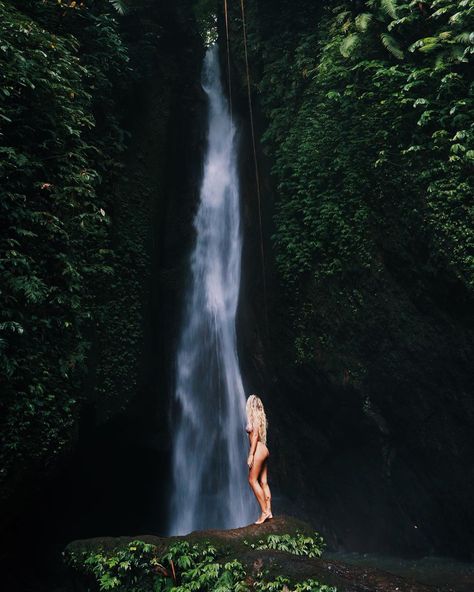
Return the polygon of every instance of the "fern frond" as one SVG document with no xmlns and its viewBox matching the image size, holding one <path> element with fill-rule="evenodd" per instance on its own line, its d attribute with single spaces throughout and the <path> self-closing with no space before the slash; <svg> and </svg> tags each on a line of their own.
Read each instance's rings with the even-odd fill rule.
<svg viewBox="0 0 474 592">
<path fill-rule="evenodd" d="M 127 12 L 128 8 L 125 1 L 123 0 L 110 0 L 110 2 L 116 11 L 121 15 L 125 15 Z"/>
<path fill-rule="evenodd" d="M 335 21 L 338 25 L 340 25 L 346 20 L 351 17 L 351 12 L 349 11 L 343 11 L 336 16 Z"/>
<path fill-rule="evenodd" d="M 474 40 L 474 34 L 469 32 L 463 32 L 454 37 L 453 40 L 454 42 L 467 45 L 473 42 Z"/>
<path fill-rule="evenodd" d="M 416 20 L 412 13 L 408 15 L 394 20 L 393 20 L 389 23 L 387 27 L 388 31 L 390 31 L 401 26 L 408 26 L 412 25 L 415 20 Z"/>
<path fill-rule="evenodd" d="M 373 15 L 369 13 L 360 13 L 355 19 L 355 23 L 356 27 L 359 31 L 364 32 L 366 31 L 373 18 Z"/>
<path fill-rule="evenodd" d="M 349 57 L 352 53 L 355 48 L 358 44 L 360 40 L 357 34 L 353 33 L 353 34 L 347 36 L 342 42 L 340 46 L 340 51 L 343 57 Z"/>
<path fill-rule="evenodd" d="M 436 18 L 442 16 L 448 12 L 450 8 L 448 5 L 437 10 L 431 14 L 431 18 Z"/>
<path fill-rule="evenodd" d="M 425 37 L 427 38 L 420 39 L 413 43 L 408 49 L 411 52 L 417 50 L 428 53 L 433 50 L 441 47 L 438 37 Z"/>
<path fill-rule="evenodd" d="M 464 12 L 463 11 L 459 11 L 451 16 L 449 19 L 449 23 L 454 24 L 460 23 L 463 19 L 464 15 Z"/>
<path fill-rule="evenodd" d="M 380 3 L 382 11 L 386 14 L 393 19 L 397 19 L 397 4 L 396 0 L 380 0 Z"/>
<path fill-rule="evenodd" d="M 398 43 L 395 38 L 387 33 L 381 33 L 381 39 L 382 43 L 387 50 L 398 59 L 403 59 L 404 55 L 403 51 L 400 47 Z"/>
<path fill-rule="evenodd" d="M 435 50 L 440 49 L 443 47 L 440 43 L 434 42 L 432 43 L 427 43 L 418 48 L 420 52 L 425 53 L 430 53 Z"/>
<path fill-rule="evenodd" d="M 459 46 L 454 46 L 452 47 L 451 48 L 451 61 L 459 62 L 464 61 L 462 62 L 467 62 L 466 56 L 465 56 L 463 48 Z"/>
</svg>

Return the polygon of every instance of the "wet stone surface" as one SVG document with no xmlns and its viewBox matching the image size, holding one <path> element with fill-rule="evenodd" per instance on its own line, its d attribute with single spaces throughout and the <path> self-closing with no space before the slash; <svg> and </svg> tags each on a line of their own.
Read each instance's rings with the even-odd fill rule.
<svg viewBox="0 0 474 592">
<path fill-rule="evenodd" d="M 195 531 L 183 536 L 162 537 L 151 535 L 141 535 L 130 537 L 103 537 L 74 541 L 68 545 L 67 550 L 72 552 L 91 551 L 101 548 L 110 550 L 125 545 L 131 541 L 137 539 L 156 545 L 159 553 L 164 552 L 173 541 L 186 540 L 190 542 L 209 541 L 223 553 L 225 561 L 235 558 L 243 563 L 249 576 L 248 580 L 250 584 L 259 571 L 269 570 L 269 580 L 279 575 L 285 576 L 296 582 L 311 578 L 325 584 L 336 586 L 339 592 L 467 592 L 472 581 L 460 579 L 459 584 L 430 584 L 417 581 L 417 574 L 397 575 L 370 565 L 356 565 L 354 561 L 346 561 L 330 558 L 310 558 L 276 550 L 253 550 L 244 541 L 251 544 L 271 534 L 294 534 L 301 532 L 310 535 L 314 533 L 314 529 L 308 524 L 289 516 L 280 515 L 261 525 L 251 525 L 235 529 Z"/>
</svg>

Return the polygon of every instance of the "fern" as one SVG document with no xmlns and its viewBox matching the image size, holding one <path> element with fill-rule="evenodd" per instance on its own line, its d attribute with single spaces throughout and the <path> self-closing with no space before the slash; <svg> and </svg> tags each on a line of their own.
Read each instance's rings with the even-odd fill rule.
<svg viewBox="0 0 474 592">
<path fill-rule="evenodd" d="M 386 49 L 393 55 L 398 59 L 403 59 L 404 53 L 397 42 L 394 37 L 387 33 L 382 33 L 380 37 L 383 44 Z"/>
<path fill-rule="evenodd" d="M 374 16 L 370 13 L 360 13 L 355 19 L 355 25 L 358 30 L 362 32 L 365 32 L 372 21 Z"/>
<path fill-rule="evenodd" d="M 396 0 L 380 0 L 380 4 L 382 11 L 393 19 L 397 19 L 397 4 Z"/>
<path fill-rule="evenodd" d="M 359 35 L 353 33 L 344 38 L 340 46 L 340 51 L 343 57 L 349 57 L 353 52 L 355 48 L 356 48 L 360 41 Z"/>
<path fill-rule="evenodd" d="M 436 42 L 427 43 L 423 43 L 418 49 L 422 52 L 425 53 L 429 53 L 435 50 L 443 48 L 441 44 Z"/>
<path fill-rule="evenodd" d="M 12 321 L 8 321 L 0 323 L 0 331 L 6 331 L 8 330 L 14 333 L 23 334 L 24 330 L 24 329 L 20 323 Z"/>
<path fill-rule="evenodd" d="M 463 44 L 467 45 L 471 43 L 474 43 L 474 33 L 472 33 L 467 31 L 461 33 L 454 37 L 453 41 L 459 44 Z"/>
<path fill-rule="evenodd" d="M 124 15 L 128 12 L 128 8 L 124 0 L 110 0 L 110 2 L 114 8 L 120 15 Z"/>
</svg>

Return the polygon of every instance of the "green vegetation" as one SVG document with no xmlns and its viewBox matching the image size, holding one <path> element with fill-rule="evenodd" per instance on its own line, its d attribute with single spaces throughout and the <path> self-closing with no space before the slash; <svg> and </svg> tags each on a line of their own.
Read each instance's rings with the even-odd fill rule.
<svg viewBox="0 0 474 592">
<path fill-rule="evenodd" d="M 262 581 L 261 577 L 257 577 L 253 590 L 260 592 L 322 592 L 337 592 L 336 588 L 332 586 L 329 586 L 319 583 L 316 579 L 310 578 L 292 585 L 290 579 L 284 576 L 278 576 L 272 581 L 267 581 L 269 582 Z"/>
<path fill-rule="evenodd" d="M 252 576 L 248 576 L 244 564 L 234 558 L 230 558 L 228 549 L 216 547 L 208 541 L 192 543 L 186 540 L 174 542 L 165 550 L 161 550 L 155 545 L 138 540 L 134 540 L 122 547 L 107 551 L 101 549 L 93 551 L 65 551 L 65 561 L 76 573 L 83 577 L 89 577 L 94 589 L 101 590 L 118 590 L 126 592 L 158 592 L 166 590 L 177 592 L 205 591 L 222 592 L 234 591 L 277 592 L 287 589 L 296 592 L 336 592 L 335 588 L 323 585 L 311 578 L 294 584 L 289 577 L 277 576 L 272 580 L 268 570 L 262 569 Z M 268 546 L 256 546 L 257 549 L 269 548 L 310 557 L 320 556 L 323 543 L 322 539 L 316 532 L 314 537 L 303 538 L 299 533 L 295 538 L 289 535 L 268 535 L 267 540 Z"/>
<path fill-rule="evenodd" d="M 120 112 L 116 103 L 117 88 L 127 71 L 127 52 L 118 33 L 116 18 L 101 8 L 64 11 L 57 3 L 20 1 L 13 4 L 0 2 L 0 48 L 1 70 L 0 113 L 0 168 L 3 180 L 1 201 L 1 245 L 2 303 L 0 364 L 2 379 L 2 443 L 1 449 L 2 480 L 25 463 L 40 462 L 59 453 L 68 441 L 82 384 L 93 328 L 105 322 L 99 296 L 113 271 L 109 237 L 111 200 L 107 194 L 111 180 L 120 173 L 120 155 L 124 148 L 124 133 L 119 123 Z"/>
<path fill-rule="evenodd" d="M 281 0 L 277 3 L 261 2 L 257 8 L 248 3 L 247 14 L 253 88 L 265 117 L 264 147 L 271 159 L 276 195 L 274 245 L 277 266 L 292 312 L 294 360 L 303 364 L 317 359 L 340 378 L 349 376 L 356 383 L 364 379 L 370 343 L 383 338 L 375 333 L 388 323 L 400 344 L 424 331 L 413 326 L 412 311 L 401 308 L 398 284 L 407 288 L 410 299 L 434 310 L 449 292 L 463 304 L 452 314 L 462 316 L 474 288 L 472 199 L 474 156 L 472 55 L 474 51 L 474 9 L 471 2 L 370 0 L 364 2 L 292 3 Z M 242 54 L 240 15 L 235 9 L 232 23 L 234 58 L 239 64 Z"/>
<path fill-rule="evenodd" d="M 473 94 L 474 10 L 471 0 L 332 0 L 262 0 L 246 3 L 247 33 L 256 126 L 271 167 L 275 198 L 273 245 L 278 277 L 274 284 L 275 320 L 271 329 L 283 333 L 274 362 L 309 364 L 338 384 L 359 387 L 361 411 L 395 447 L 387 450 L 387 468 L 404 433 L 420 431 L 420 447 L 450 450 L 463 441 L 450 430 L 462 424 L 466 379 L 471 338 L 466 329 L 474 285 L 472 204 L 474 157 Z M 160 189 L 151 196 L 149 176 L 154 175 L 153 192 L 159 183 L 175 80 L 189 75 L 181 70 L 185 59 L 167 64 L 159 40 L 164 32 L 154 0 L 0 0 L 0 239 L 1 307 L 0 330 L 0 485 L 6 498 L 49 468 L 77 436 L 79 412 L 86 399 L 97 423 L 124 409 L 138 390 L 143 339 L 143 288 L 150 270 L 150 228 Z M 86 573 L 98 589 L 216 590 L 249 585 L 245 566 L 214 547 L 179 543 L 165 551 L 137 541 L 123 549 L 68 557 L 71 566 Z M 123 155 L 131 142 L 124 116 L 133 119 L 134 88 L 153 100 L 154 116 L 153 173 L 146 158 L 128 177 Z M 229 2 L 232 63 L 237 110 L 246 104 L 240 2 Z M 252 550 L 272 550 L 318 558 L 324 546 L 320 537 L 275 535 L 247 544 Z M 208 43 L 216 38 L 215 0 L 196 0 L 193 5 L 201 37 Z M 255 590 L 280 590 L 288 583 L 284 575 L 272 580 L 263 572 L 251 584 Z M 429 398 L 439 388 L 432 400 L 458 417 L 437 433 L 428 422 L 442 416 Z M 183 27 L 195 28 L 183 2 L 175 12 Z M 417 379 L 402 392 L 407 398 L 392 402 L 399 383 L 413 378 Z M 296 585 L 297 590 L 330 590 L 310 580 Z M 443 380 L 423 371 L 438 360 Z M 172 39 L 172 17 L 168 11 L 163 20 Z M 263 195 L 265 210 L 271 199 Z"/>
<path fill-rule="evenodd" d="M 79 2 L 20 0 L 13 2 L 0 1 L 0 131 L 1 214 L 0 269 L 2 276 L 0 332 L 0 433 L 1 494 L 7 497 L 24 481 L 52 466 L 76 436 L 80 408 L 86 399 L 100 423 L 124 409 L 137 390 L 142 355 L 144 289 L 150 269 L 150 226 L 153 222 L 150 179 L 136 170 L 132 182 L 124 164 L 124 152 L 131 140 L 127 125 L 134 115 L 131 106 L 134 91 L 148 78 L 160 39 L 160 14 L 149 6 L 150 0 L 135 1 L 122 19 L 119 3 L 102 0 Z M 154 130 L 162 125 L 164 142 L 172 82 L 168 82 L 156 100 L 157 113 Z M 174 75 L 164 56 L 158 68 L 153 67 L 153 80 L 162 84 Z"/>
<path fill-rule="evenodd" d="M 65 560 L 68 565 L 75 570 L 83 571 L 93 576 L 100 590 L 119 588 L 126 590 L 141 589 L 153 589 L 156 580 L 160 580 L 159 572 L 168 573 L 158 561 L 156 554 L 156 546 L 137 540 L 130 543 L 124 548 L 116 550 L 110 554 L 100 551 L 93 553 L 83 553 L 78 555 L 65 553 Z"/>
<path fill-rule="evenodd" d="M 321 557 L 325 544 L 322 537 L 317 532 L 312 536 L 296 531 L 294 536 L 287 534 L 274 534 L 269 535 L 265 538 L 252 543 L 244 539 L 244 544 L 248 545 L 253 549 L 273 549 L 283 551 L 297 555 L 303 555 L 309 557 Z"/>
<path fill-rule="evenodd" d="M 193 4 L 193 8 L 199 32 L 205 44 L 210 45 L 216 42 L 218 37 L 217 30 L 217 5 L 215 0 L 196 0 Z"/>
<path fill-rule="evenodd" d="M 382 238 L 371 230 L 384 213 L 407 216 L 407 239 L 420 225 L 430 243 L 431 263 L 444 262 L 456 277 L 472 288 L 472 227 L 469 223 L 469 171 L 474 161 L 472 123 L 472 84 L 466 65 L 474 47 L 467 25 L 473 9 L 467 3 L 431 3 L 446 6 L 427 18 L 417 2 L 410 2 L 386 12 L 352 14 L 344 5 L 325 13 L 321 27 L 328 36 L 321 41 L 320 35 L 305 36 L 294 50 L 298 60 L 289 68 L 294 84 L 275 88 L 275 77 L 268 72 L 258 88 L 264 93 L 266 110 L 272 110 L 272 120 L 264 140 L 278 148 L 273 171 L 279 182 L 281 201 L 278 208 L 276 241 L 279 267 L 287 283 L 296 283 L 310 269 L 319 280 L 354 270 L 377 270 L 377 245 Z M 294 105 L 294 97 L 299 105 L 291 130 L 285 128 L 287 117 L 280 105 Z M 452 54 L 434 39 L 448 39 Z M 419 37 L 429 32 L 431 37 Z"/>
</svg>

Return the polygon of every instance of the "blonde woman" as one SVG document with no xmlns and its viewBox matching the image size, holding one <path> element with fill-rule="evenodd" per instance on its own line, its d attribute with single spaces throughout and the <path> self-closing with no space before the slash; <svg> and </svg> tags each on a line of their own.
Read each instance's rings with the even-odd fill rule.
<svg viewBox="0 0 474 592">
<path fill-rule="evenodd" d="M 268 423 L 261 398 L 253 394 L 248 397 L 246 404 L 247 422 L 246 430 L 249 435 L 250 449 L 248 458 L 249 474 L 248 481 L 256 497 L 261 509 L 261 516 L 254 524 L 261 524 L 267 520 L 273 518 L 271 507 L 271 493 L 268 484 L 268 470 L 267 466 L 269 453 L 266 443 Z"/>
</svg>

